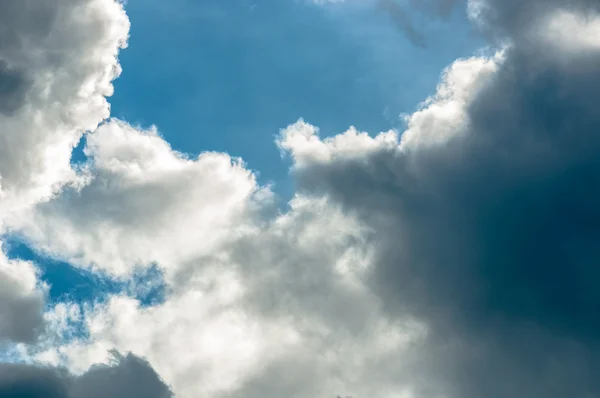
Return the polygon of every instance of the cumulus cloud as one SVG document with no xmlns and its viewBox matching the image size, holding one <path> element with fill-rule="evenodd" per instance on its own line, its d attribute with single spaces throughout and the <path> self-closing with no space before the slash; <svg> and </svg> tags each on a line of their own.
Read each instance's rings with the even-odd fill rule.
<svg viewBox="0 0 600 398">
<path fill-rule="evenodd" d="M 470 16 L 499 45 L 497 54 L 458 60 L 445 71 L 436 93 L 406 118 L 408 129 L 401 134 L 392 130 L 373 137 L 354 128 L 332 138 L 320 138 L 318 128 L 302 120 L 282 130 L 276 144 L 291 157 L 298 191 L 285 212 L 274 211 L 271 189 L 260 186 L 243 164 L 224 154 L 206 153 L 193 157 L 175 152 L 155 129 L 143 130 L 120 121 L 110 120 L 88 136 L 85 150 L 90 162 L 78 173 L 79 182 L 26 212 L 13 213 L 5 222 L 40 250 L 82 266 L 90 265 L 123 278 L 137 267 L 157 264 L 164 272 L 168 291 L 164 302 L 145 308 L 135 299 L 117 296 L 102 305 L 57 307 L 48 316 L 58 337 L 74 318 L 83 320 L 86 337 L 43 345 L 31 351 L 32 357 L 88 375 L 96 362 L 109 363 L 112 348 L 146 357 L 179 397 L 327 397 L 336 395 L 362 397 L 592 397 L 600 394 L 600 340 L 598 248 L 600 241 L 600 173 L 597 100 L 600 54 L 595 38 L 598 1 L 554 1 L 470 0 Z M 29 76 L 23 64 L 6 63 L 7 92 L 23 90 L 23 97 L 14 104 L 27 103 L 30 87 L 15 76 Z M 106 46 L 115 52 L 121 42 L 108 40 Z M 13 105 L 5 114 L 17 115 L 23 109 Z"/>
<path fill-rule="evenodd" d="M 75 173 L 70 164 L 72 150 L 86 130 L 94 130 L 109 114 L 109 105 L 105 97 L 112 94 L 111 81 L 121 72 L 116 58 L 118 51 L 126 45 L 129 23 L 121 2 L 113 0 L 75 0 L 41 1 L 2 0 L 0 19 L 0 231 L 4 234 L 7 219 L 27 210 L 33 205 L 49 199 L 64 186 L 78 183 L 86 177 Z M 26 365 L 0 364 L 0 396 L 57 397 L 151 396 L 168 397 L 170 392 L 146 363 L 131 355 L 116 358 L 112 366 L 95 367 L 79 377 L 62 370 Z M 12 349 L 7 340 L 16 343 L 35 343 L 45 329 L 44 304 L 47 287 L 39 281 L 37 269 L 31 262 L 8 259 L 0 247 L 0 339 L 3 348 Z"/>
<path fill-rule="evenodd" d="M 596 250 L 599 241 L 597 155 L 600 148 L 596 131 L 599 121 L 594 107 L 599 53 L 587 45 L 577 46 L 578 35 L 570 36 L 576 47 L 565 51 L 550 45 L 539 31 L 535 35 L 507 15 L 528 15 L 533 22 L 565 11 L 553 2 L 488 2 L 481 21 L 497 31 L 506 33 L 511 45 L 496 58 L 459 61 L 446 74 L 435 99 L 409 118 L 409 128 L 398 145 L 341 154 L 329 140 L 319 140 L 313 135 L 287 134 L 283 142 L 296 158 L 306 152 L 308 143 L 332 154 L 327 158 L 301 163 L 294 169 L 301 191 L 318 192 L 339 203 L 373 229 L 379 248 L 371 286 L 395 316 L 415 315 L 431 328 L 426 351 L 432 359 L 424 365 L 432 380 L 440 382 L 440 391 L 455 397 L 481 397 L 528 396 L 532 397 L 595 396 L 600 390 L 594 371 L 598 369 L 600 326 L 596 312 L 600 299 L 595 286 L 600 280 Z M 580 7 L 597 5 L 574 2 L 566 11 L 579 16 Z M 469 79 L 463 79 L 457 69 L 468 70 Z M 379 138 L 374 138 L 366 148 L 372 147 Z M 355 148 L 362 143 L 354 138 Z"/>
<path fill-rule="evenodd" d="M 31 217 L 13 217 L 9 224 L 18 226 L 40 248 L 74 263 L 105 270 L 116 276 L 125 276 L 131 273 L 133 265 L 145 266 L 158 263 L 174 272 L 177 267 L 191 258 L 216 253 L 222 245 L 233 240 L 248 227 L 248 223 L 262 208 L 258 203 L 268 204 L 272 195 L 268 189 L 259 187 L 253 174 L 244 168 L 240 161 L 220 153 L 204 153 L 194 159 L 172 150 L 155 129 L 139 130 L 123 122 L 112 120 L 88 135 L 85 151 L 90 160 L 85 172 L 87 182 L 85 186 L 65 190 L 62 196 L 38 206 Z"/>
<path fill-rule="evenodd" d="M 71 151 L 85 131 L 95 129 L 99 122 L 109 115 L 109 105 L 104 97 L 112 93 L 111 82 L 120 72 L 116 57 L 119 49 L 126 45 L 129 23 L 121 3 L 113 0 L 69 0 L 32 2 L 17 0 L 1 0 L 0 5 L 3 11 L 0 17 L 0 129 L 0 217 L 16 208 L 21 209 L 41 200 L 47 199 L 65 183 L 73 182 L 76 177 L 70 166 Z"/>
<path fill-rule="evenodd" d="M 165 398 L 173 397 L 170 390 L 146 361 L 131 354 L 124 356 L 114 352 L 111 365 L 97 365 L 85 373 L 78 376 L 73 375 L 64 369 L 22 364 L 0 364 L 0 397 L 57 398 L 130 398 L 134 397 Z"/>
<path fill-rule="evenodd" d="M 128 275 L 137 265 L 156 263 L 163 269 L 169 292 L 164 303 L 144 309 L 135 299 L 116 296 L 103 305 L 80 309 L 59 308 L 51 319 L 83 318 L 89 337 L 35 353 L 35 358 L 54 364 L 63 363 L 80 373 L 94 363 L 106 361 L 110 348 L 127 349 L 148 359 L 179 396 L 262 396 L 273 391 L 287 396 L 328 395 L 336 391 L 375 395 L 399 393 L 409 388 L 398 380 L 394 369 L 385 369 L 383 364 L 407 351 L 409 343 L 425 333 L 423 326 L 412 320 L 395 320 L 382 313 L 380 300 L 364 287 L 371 252 L 364 239 L 370 232 L 323 198 L 297 196 L 286 214 L 273 213 L 271 192 L 258 186 L 253 175 L 226 155 L 207 153 L 193 160 L 172 150 L 155 130 L 143 131 L 113 120 L 89 136 L 86 151 L 91 157 L 89 184 L 78 191 L 67 192 L 38 207 L 23 232 L 52 255 L 61 255 L 70 260 L 86 259 L 117 276 Z M 299 376 L 273 380 L 274 369 Z M 70 322 L 53 322 L 57 336 Z"/>
<path fill-rule="evenodd" d="M 112 94 L 111 82 L 118 74 L 117 51 L 126 44 L 129 25 L 121 3 L 111 0 L 72 0 L 30 2 L 18 0 L 2 0 L 0 20 L 0 231 L 4 232 L 6 218 L 20 211 L 26 211 L 31 205 L 50 198 L 62 185 L 74 183 L 79 178 L 70 166 L 71 151 L 86 130 L 95 128 L 101 120 L 108 116 L 109 106 L 104 96 Z M 0 252 L 0 339 L 32 343 L 43 328 L 44 287 L 37 280 L 37 269 L 29 262 L 10 260 Z"/>
</svg>

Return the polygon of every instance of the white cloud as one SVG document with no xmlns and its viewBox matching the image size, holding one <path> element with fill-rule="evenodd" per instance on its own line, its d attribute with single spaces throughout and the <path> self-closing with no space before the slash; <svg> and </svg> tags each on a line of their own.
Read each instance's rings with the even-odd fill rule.
<svg viewBox="0 0 600 398">
<path fill-rule="evenodd" d="M 407 129 L 403 134 L 401 140 L 402 148 L 406 150 L 417 149 L 422 146 L 443 144 L 453 137 L 467 130 L 469 125 L 468 106 L 482 88 L 497 69 L 498 64 L 502 62 L 502 53 L 500 52 L 492 58 L 476 57 L 456 61 L 444 71 L 441 82 L 438 87 L 435 95 L 429 98 L 422 104 L 420 109 L 412 114 L 404 117 L 407 124 Z"/>
<path fill-rule="evenodd" d="M 104 269 L 118 276 L 128 275 L 136 266 L 146 266 L 156 262 L 166 269 L 173 271 L 188 260 L 218 252 L 219 247 L 243 234 L 254 214 L 270 203 L 269 189 L 258 187 L 254 175 L 243 167 L 240 161 L 219 153 L 204 153 L 194 160 L 173 151 L 154 129 L 140 131 L 122 122 L 114 120 L 103 125 L 87 137 L 86 154 L 91 158 L 86 173 L 87 185 L 77 190 L 68 190 L 57 199 L 40 205 L 30 217 L 20 216 L 13 218 L 12 226 L 20 224 L 20 229 L 39 247 L 82 266 L 92 265 L 98 269 Z"/>
<path fill-rule="evenodd" d="M 206 153 L 194 160 L 173 151 L 155 130 L 141 131 L 119 121 L 111 121 L 89 136 L 86 151 L 90 157 L 88 184 L 79 191 L 66 191 L 52 201 L 39 205 L 20 231 L 50 253 L 84 264 L 88 261 L 116 275 L 126 275 L 138 264 L 156 263 L 164 270 L 169 292 L 165 303 L 145 309 L 131 298 L 113 297 L 108 304 L 85 310 L 85 321 L 91 337 L 37 353 L 37 359 L 53 364 L 64 363 L 81 372 L 94 363 L 108 360 L 108 350 L 115 348 L 146 357 L 180 397 L 261 394 L 272 388 L 285 395 L 303 397 L 314 393 L 320 396 L 346 391 L 362 395 L 377 395 L 410 389 L 406 382 L 398 382 L 391 370 L 381 366 L 405 352 L 410 343 L 424 332 L 416 323 L 389 319 L 382 313 L 380 301 L 366 287 L 372 250 L 368 231 L 323 198 L 296 196 L 289 211 L 278 216 L 270 211 L 272 203 L 269 191 L 257 185 L 253 174 L 224 154 Z M 330 143 L 339 151 L 358 154 L 356 144 L 376 147 L 363 135 L 350 131 L 348 140 L 341 136 Z M 58 320 L 78 318 L 77 310 L 58 307 L 49 318 L 57 336 L 68 334 L 69 322 Z M 273 380 L 266 371 L 280 365 L 302 378 L 303 390 L 295 378 Z M 402 361 L 393 361 L 395 371 L 403 367 Z M 292 127 L 281 133 L 289 139 Z"/>
<path fill-rule="evenodd" d="M 113 0 L 81 0 L 32 2 L 17 0 L 4 0 L 0 17 L 0 101 L 0 232 L 5 232 L 5 219 L 21 212 L 26 213 L 34 203 L 46 200 L 58 192 L 63 185 L 79 183 L 79 178 L 72 169 L 70 163 L 72 149 L 86 130 L 93 130 L 109 113 L 109 106 L 105 97 L 112 94 L 112 81 L 120 72 L 117 56 L 119 49 L 125 46 L 128 35 L 129 21 L 120 2 Z M 42 317 L 44 289 L 37 281 L 37 271 L 30 262 L 8 260 L 0 247 L 0 337 L 33 342 L 37 334 L 43 330 Z"/>
<path fill-rule="evenodd" d="M 276 143 L 282 150 L 290 152 L 293 157 L 295 167 L 301 167 L 307 164 L 333 162 L 337 157 L 360 156 L 381 149 L 389 148 L 397 143 L 397 134 L 393 131 L 383 133 L 373 139 L 365 132 L 359 132 L 353 126 L 345 133 L 321 140 L 318 136 L 318 128 L 307 123 L 302 119 L 281 131 Z"/>
<path fill-rule="evenodd" d="M 600 17 L 594 14 L 586 15 L 566 10 L 560 10 L 550 14 L 541 20 L 539 24 L 534 24 L 534 30 L 533 35 L 538 35 L 544 41 L 546 46 L 559 46 L 563 54 L 576 52 L 597 50 L 600 46 Z"/>
<path fill-rule="evenodd" d="M 22 209 L 37 201 L 47 199 L 64 184 L 74 180 L 75 176 L 69 164 L 72 150 L 85 130 L 94 130 L 99 122 L 109 115 L 109 105 L 104 97 L 113 94 L 111 82 L 120 72 L 116 57 L 119 49 L 126 45 L 129 27 L 129 21 L 120 3 L 114 0 L 45 1 L 37 5 L 19 0 L 7 0 L 2 5 L 3 11 L 0 21 L 4 38 L 0 44 L 0 78 L 3 88 L 0 94 L 0 193 L 1 207 L 0 216 L 14 208 Z"/>
</svg>

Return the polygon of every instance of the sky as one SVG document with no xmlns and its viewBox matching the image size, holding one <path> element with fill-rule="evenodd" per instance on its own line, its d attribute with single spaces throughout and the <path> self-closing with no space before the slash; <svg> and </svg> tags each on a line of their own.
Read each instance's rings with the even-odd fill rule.
<svg viewBox="0 0 600 398">
<path fill-rule="evenodd" d="M 161 133 L 175 149 L 194 154 L 204 151 L 219 151 L 242 157 L 251 169 L 259 173 L 260 182 L 280 184 L 282 193 L 293 194 L 287 186 L 289 163 L 283 161 L 273 139 L 280 129 L 302 117 L 319 126 L 323 135 L 335 135 L 352 125 L 374 134 L 401 126 L 400 114 L 412 112 L 420 102 L 435 90 L 442 69 L 459 56 L 468 56 L 483 43 L 467 21 L 464 10 L 459 9 L 446 21 L 431 20 L 425 28 L 432 37 L 429 49 L 416 48 L 394 25 L 387 14 L 372 6 L 353 4 L 320 6 L 304 1 L 193 1 L 177 0 L 173 2 L 132 0 L 125 6 L 132 23 L 129 48 L 120 55 L 123 74 L 115 83 L 115 95 L 110 99 L 114 116 L 142 126 L 157 125 Z"/>
<path fill-rule="evenodd" d="M 92 0 L 0 1 L 0 250 L 0 398 L 170 398 L 339 397 L 410 398 L 551 398 L 600 396 L 600 295 L 598 291 L 600 231 L 600 117 L 595 105 L 600 88 L 600 2 L 593 0 L 423 0 L 236 0 L 226 1 Z"/>
</svg>

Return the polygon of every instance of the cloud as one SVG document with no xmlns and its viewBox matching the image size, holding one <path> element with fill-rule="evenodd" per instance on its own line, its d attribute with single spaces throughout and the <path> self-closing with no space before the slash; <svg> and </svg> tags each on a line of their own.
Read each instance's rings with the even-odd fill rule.
<svg viewBox="0 0 600 398">
<path fill-rule="evenodd" d="M 21 364 L 0 364 L 0 397 L 55 398 L 128 398 L 137 397 L 160 398 L 168 398 L 173 395 L 168 388 L 150 366 L 147 362 L 131 354 L 124 356 L 114 352 L 111 365 L 97 365 L 82 375 L 74 376 L 63 369 Z"/>
<path fill-rule="evenodd" d="M 42 331 L 44 326 L 43 317 L 45 288 L 38 283 L 37 276 L 37 270 L 32 263 L 15 260 L 10 260 L 0 253 L 0 345 L 6 340 L 29 343 L 33 343 Z"/>
<path fill-rule="evenodd" d="M 74 184 L 79 178 L 70 165 L 71 151 L 85 131 L 96 127 L 109 114 L 109 105 L 105 98 L 112 93 L 111 81 L 120 73 L 116 57 L 119 49 L 126 45 L 129 23 L 120 2 L 108 0 L 41 1 L 34 3 L 18 0 L 1 0 L 0 24 L 0 232 L 4 234 L 6 218 L 56 194 L 64 184 Z M 44 329 L 42 313 L 44 308 L 45 288 L 37 279 L 37 271 L 33 264 L 23 261 L 11 260 L 0 252 L 0 340 L 33 343 Z"/>
<path fill-rule="evenodd" d="M 109 106 L 105 97 L 112 94 L 111 81 L 121 72 L 116 58 L 119 49 L 126 45 L 129 23 L 121 3 L 113 0 L 40 1 L 35 4 L 19 0 L 2 0 L 0 4 L 3 11 L 0 17 L 0 156 L 0 218 L 14 209 L 23 209 L 35 202 L 49 198 L 64 184 L 72 183 L 76 176 L 70 165 L 71 151 L 85 131 L 95 129 L 99 122 L 109 116 Z"/>
<path fill-rule="evenodd" d="M 145 130 L 111 119 L 88 135 L 85 151 L 90 160 L 77 176 L 79 184 L 67 187 L 26 212 L 12 211 L 5 224 L 49 255 L 126 278 L 136 267 L 156 264 L 164 273 L 168 292 L 164 302 L 145 308 L 135 299 L 114 295 L 107 303 L 85 306 L 61 304 L 48 313 L 50 335 L 62 336 L 72 320 L 83 320 L 87 335 L 76 340 L 43 342 L 28 352 L 34 358 L 88 375 L 94 362 L 109 363 L 112 348 L 146 357 L 180 397 L 322 397 L 338 395 L 361 397 L 582 397 L 599 395 L 600 341 L 598 246 L 600 239 L 600 173 L 597 100 L 600 56 L 595 38 L 597 1 L 557 1 L 470 0 L 470 15 L 500 48 L 496 54 L 458 60 L 445 71 L 436 92 L 406 119 L 408 127 L 402 134 L 392 131 L 373 136 L 353 128 L 335 137 L 319 138 L 317 128 L 302 120 L 282 130 L 276 144 L 291 157 L 298 190 L 287 211 L 275 211 L 270 188 L 258 185 L 252 172 L 226 154 L 206 153 L 193 157 L 175 152 L 154 128 Z M 122 34 L 105 42 L 111 64 Z M 98 3 L 122 15 L 115 2 Z M 35 278 L 29 277 L 26 291 L 34 292 Z M 16 38 L 9 48 L 18 48 L 27 40 Z M 110 373 L 116 389 L 121 377 Z M 104 19 L 104 8 L 92 10 Z M 24 98 L 38 97 L 28 90 Z M 9 68 L 26 67 L 7 62 Z"/>
<path fill-rule="evenodd" d="M 448 70 L 436 96 L 408 119 L 409 127 L 397 145 L 376 145 L 382 135 L 363 144 L 352 132 L 322 141 L 313 134 L 301 136 L 296 127 L 284 133 L 282 143 L 296 159 L 295 175 L 301 192 L 321 193 L 357 216 L 375 232 L 378 248 L 371 285 L 394 316 L 415 315 L 430 328 L 423 369 L 446 395 L 459 397 L 527 396 L 531 397 L 592 396 L 600 393 L 600 386 L 594 374 L 599 364 L 600 323 L 595 313 L 600 301 L 596 286 L 600 280 L 596 247 L 600 238 L 597 204 L 600 199 L 597 180 L 600 143 L 595 130 L 600 121 L 593 105 L 598 92 L 596 66 L 600 55 L 594 48 L 576 41 L 590 39 L 569 35 L 574 45 L 568 51 L 547 41 L 545 32 L 534 32 L 504 16 L 528 14 L 531 24 L 565 11 L 552 2 L 489 2 L 482 22 L 499 32 L 504 32 L 511 45 L 494 58 L 459 61 Z M 330 154 L 319 158 L 305 156 L 308 144 Z M 344 140 L 354 151 L 343 153 L 334 143 Z M 567 11 L 579 15 L 579 2 Z"/>
<path fill-rule="evenodd" d="M 69 191 L 38 207 L 21 230 L 37 247 L 85 266 L 87 261 L 117 276 L 126 276 L 140 264 L 157 264 L 164 272 L 168 292 L 163 303 L 145 308 L 135 299 L 115 295 L 107 304 L 69 311 L 59 306 L 51 319 L 80 319 L 80 312 L 89 337 L 33 350 L 35 358 L 54 364 L 62 363 L 80 373 L 94 363 L 107 361 L 108 350 L 125 348 L 148 359 L 179 396 L 259 396 L 276 391 L 286 396 L 351 391 L 365 395 L 381 395 L 383 391 L 400 392 L 408 388 L 381 364 L 406 351 L 409 342 L 424 333 L 416 322 L 390 319 L 381 312 L 379 300 L 366 290 L 363 278 L 371 253 L 365 242 L 366 230 L 321 198 L 298 197 L 291 203 L 292 211 L 279 215 L 274 210 L 270 191 L 257 185 L 253 174 L 224 154 L 208 153 L 193 158 L 174 152 L 155 130 L 140 130 L 117 120 L 108 122 L 88 137 L 86 152 L 90 157 L 88 185 L 77 191 Z M 272 369 L 284 367 L 291 374 L 305 375 L 303 392 L 294 376 L 273 384 Z M 53 321 L 49 327 L 60 337 L 71 322 Z M 346 355 L 352 355 L 353 362 L 348 364 Z"/>
<path fill-rule="evenodd" d="M 263 206 L 270 205 L 272 196 L 269 190 L 258 186 L 254 174 L 244 168 L 240 161 L 220 153 L 204 153 L 195 159 L 173 151 L 154 129 L 143 131 L 116 120 L 111 120 L 87 136 L 85 151 L 90 160 L 85 173 L 87 181 L 86 185 L 64 191 L 63 195 L 40 205 L 29 216 L 19 215 L 6 222 L 11 225 L 18 224 L 21 231 L 40 248 L 45 249 L 51 254 L 83 266 L 92 265 L 118 276 L 127 276 L 138 266 L 147 266 L 157 262 L 175 273 L 179 265 L 200 255 L 210 255 L 242 233 Z"/>
<path fill-rule="evenodd" d="M 29 88 L 29 83 L 26 77 L 22 71 L 10 69 L 5 62 L 0 60 L 0 112 L 6 115 L 10 115 L 24 105 L 25 98 L 25 94 Z"/>
</svg>

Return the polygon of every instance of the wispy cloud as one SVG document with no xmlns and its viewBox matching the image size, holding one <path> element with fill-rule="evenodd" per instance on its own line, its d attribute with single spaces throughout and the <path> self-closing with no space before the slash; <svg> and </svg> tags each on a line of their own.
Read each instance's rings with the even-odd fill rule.
<svg viewBox="0 0 600 398">
<path fill-rule="evenodd" d="M 388 15 L 398 30 L 404 34 L 410 42 L 419 47 L 426 47 L 426 41 L 423 34 L 416 28 L 410 15 L 407 9 L 404 8 L 393 0 L 378 0 L 377 7 Z"/>
</svg>

